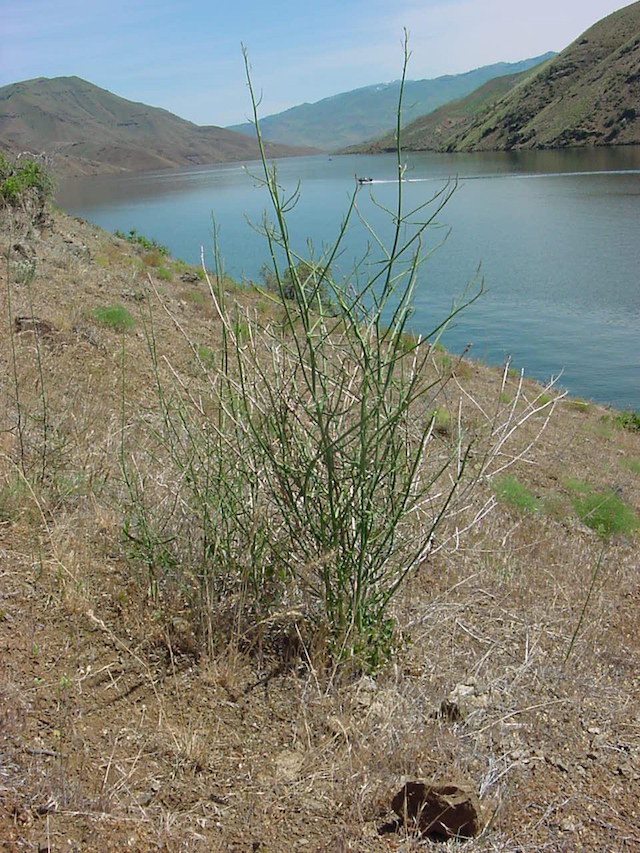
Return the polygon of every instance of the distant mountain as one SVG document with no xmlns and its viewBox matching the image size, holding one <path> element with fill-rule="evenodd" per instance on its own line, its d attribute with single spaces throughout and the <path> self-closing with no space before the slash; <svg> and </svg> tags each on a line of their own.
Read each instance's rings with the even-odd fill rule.
<svg viewBox="0 0 640 853">
<path fill-rule="evenodd" d="M 640 2 L 636 2 L 599 21 L 557 56 L 540 68 L 511 80 L 506 78 L 492 90 L 490 83 L 467 98 L 409 124 L 403 132 L 403 147 L 408 150 L 443 150 L 452 151 L 528 149 L 640 144 Z M 372 145 L 360 147 L 362 151 L 385 150 L 394 146 L 393 137 L 389 136 Z M 501 92 L 501 84 L 508 88 Z"/>
<path fill-rule="evenodd" d="M 486 83 L 464 98 L 450 102 L 404 127 L 402 134 L 402 146 L 404 150 L 425 151 L 440 151 L 455 150 L 455 143 L 460 137 L 480 120 L 482 116 L 488 114 L 503 97 L 535 72 L 531 70 L 496 78 Z M 377 140 L 343 149 L 341 153 L 381 153 L 396 150 L 396 138 L 393 132 Z"/>
<path fill-rule="evenodd" d="M 159 169 L 180 166 L 253 159 L 258 156 L 257 142 L 244 135 L 216 126 L 198 126 L 165 110 L 126 100 L 77 77 L 60 77 L 29 80 L 0 88 L 0 147 L 13 152 L 22 151 L 45 152 L 54 155 L 54 168 L 60 175 L 88 174 Z M 287 156 L 312 152 L 294 147 L 267 144 L 268 157 Z"/>
<path fill-rule="evenodd" d="M 307 145 L 327 150 L 333 150 L 375 138 L 389 130 L 394 126 L 399 90 L 399 80 L 370 86 L 335 95 L 312 104 L 306 103 L 261 119 L 261 128 L 264 138 L 276 142 L 285 142 L 291 145 Z M 519 72 L 533 67 L 555 55 L 549 53 L 513 64 L 502 62 L 457 75 L 448 75 L 433 79 L 405 82 L 405 120 L 410 121 L 452 100 L 463 97 L 490 79 Z M 254 133 L 253 125 L 249 122 L 230 126 L 230 130 L 250 135 Z"/>
</svg>

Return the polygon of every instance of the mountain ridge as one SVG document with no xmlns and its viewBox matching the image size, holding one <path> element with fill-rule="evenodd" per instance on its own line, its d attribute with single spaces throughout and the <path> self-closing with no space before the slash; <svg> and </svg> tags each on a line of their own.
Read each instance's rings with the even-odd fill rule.
<svg viewBox="0 0 640 853">
<path fill-rule="evenodd" d="M 387 83 L 379 83 L 332 95 L 315 102 L 299 104 L 279 113 L 263 117 L 260 122 L 262 134 L 265 139 L 299 145 L 311 145 L 326 150 L 334 150 L 378 137 L 394 126 L 400 82 L 395 80 Z M 431 79 L 406 81 L 405 86 L 405 113 L 409 119 L 416 118 L 447 102 L 467 94 L 490 79 L 534 67 L 555 54 L 551 52 L 515 63 L 499 62 L 455 75 L 449 74 Z M 254 131 L 251 121 L 230 125 L 228 129 L 251 135 Z"/>
<path fill-rule="evenodd" d="M 164 109 L 125 99 L 77 76 L 51 78 L 40 77 L 0 87 L 0 147 L 14 154 L 26 150 L 45 153 L 54 159 L 54 170 L 61 175 L 93 174 L 151 170 L 258 158 L 259 152 L 256 140 L 215 125 L 199 126 Z M 269 157 L 289 156 L 313 153 L 295 146 L 283 146 L 267 143 L 266 152 Z"/>
</svg>

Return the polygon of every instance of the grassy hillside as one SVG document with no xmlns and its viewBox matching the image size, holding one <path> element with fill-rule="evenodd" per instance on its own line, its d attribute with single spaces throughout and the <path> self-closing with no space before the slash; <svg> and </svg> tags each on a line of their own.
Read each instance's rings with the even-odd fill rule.
<svg viewBox="0 0 640 853">
<path fill-rule="evenodd" d="M 257 158 L 258 152 L 255 140 L 222 128 L 213 126 L 200 127 L 165 110 L 129 101 L 76 77 L 41 78 L 0 87 L 0 146 L 10 151 L 46 152 L 54 157 L 56 172 L 67 175 L 146 170 Z M 297 149 L 285 146 L 269 145 L 269 156 L 276 157 L 302 153 Z"/>
<path fill-rule="evenodd" d="M 62 213 L 13 202 L 2 174 L 0 181 L 0 642 L 0 844 L 9 852 L 32 849 L 160 853 L 416 852 L 437 848 L 391 810 L 392 799 L 406 779 L 466 782 L 478 795 L 484 834 L 463 844 L 467 852 L 533 850 L 633 850 L 640 833 L 637 793 L 640 744 L 638 526 L 640 506 L 640 417 L 567 397 L 512 370 L 466 360 L 386 328 L 350 328 L 343 315 L 331 314 L 332 332 L 295 304 L 186 265 L 137 235 L 118 237 Z M 401 494 L 403 455 L 413 447 L 419 455 L 414 487 L 425 495 L 396 531 L 410 549 L 429 538 L 382 620 L 362 625 L 363 644 L 377 636 L 384 652 L 378 662 L 330 644 L 335 626 L 319 619 L 322 578 L 333 579 L 341 540 L 357 543 L 386 522 Z M 324 477 L 364 435 L 382 446 L 401 391 L 419 363 L 418 389 L 429 391 L 396 424 L 396 456 L 379 452 L 374 464 L 341 466 L 330 497 L 323 493 Z M 376 386 L 378 362 L 363 377 L 355 361 L 367 338 L 383 335 L 383 365 L 398 359 L 381 408 L 361 390 Z M 332 381 L 319 398 L 300 378 L 312 362 L 296 348 L 306 340 L 334 358 L 315 362 Z M 398 543 L 371 538 L 365 557 L 383 548 L 382 580 L 394 571 Z M 329 497 L 341 501 L 335 548 L 325 549 L 332 531 L 329 517 L 310 530 Z M 339 596 L 366 591 L 366 559 L 333 590 Z M 261 456 L 255 437 L 275 442 L 277 470 L 252 464 Z M 330 435 L 324 460 L 303 456 L 321 437 L 318 422 Z M 42 174 L 22 170 L 19 192 L 40 189 Z M 310 535 L 321 543 L 317 560 L 302 559 Z M 459 477 L 464 488 L 443 507 L 443 494 Z M 433 540 L 423 522 L 443 510 Z M 276 510 L 293 488 L 288 519 Z M 231 396 L 220 406 L 227 376 Z"/>
<path fill-rule="evenodd" d="M 274 141 L 282 141 L 294 145 L 309 145 L 328 150 L 333 150 L 374 138 L 394 126 L 399 90 L 399 81 L 383 83 L 339 94 L 312 104 L 302 104 L 284 112 L 261 119 L 261 128 L 265 138 Z M 515 63 L 499 63 L 457 75 L 448 75 L 429 80 L 408 81 L 405 86 L 405 119 L 409 121 L 434 109 L 447 102 L 462 97 L 490 79 L 519 72 L 532 67 L 554 55 L 547 54 Z M 254 132 L 251 124 L 245 123 L 229 128 L 250 135 Z"/>
<path fill-rule="evenodd" d="M 640 144 L 640 3 L 636 2 L 598 22 L 552 60 L 519 81 L 501 98 L 493 100 L 489 90 L 480 90 L 478 109 L 474 111 L 472 101 L 459 103 L 449 116 L 446 112 L 432 115 L 406 128 L 405 144 L 408 149 L 432 148 L 455 151 L 577 147 L 587 146 Z"/>
</svg>

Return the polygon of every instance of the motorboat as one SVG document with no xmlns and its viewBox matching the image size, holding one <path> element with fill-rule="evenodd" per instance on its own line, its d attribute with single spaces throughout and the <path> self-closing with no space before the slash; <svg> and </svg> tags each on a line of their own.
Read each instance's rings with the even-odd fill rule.
<svg viewBox="0 0 640 853">
<path fill-rule="evenodd" d="M 373 179 L 369 177 L 358 177 L 356 182 L 360 185 L 373 183 Z"/>
</svg>

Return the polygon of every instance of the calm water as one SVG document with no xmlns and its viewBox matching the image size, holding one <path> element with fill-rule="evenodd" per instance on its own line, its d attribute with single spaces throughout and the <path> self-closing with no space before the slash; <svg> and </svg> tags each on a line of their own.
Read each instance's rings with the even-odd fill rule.
<svg viewBox="0 0 640 853">
<path fill-rule="evenodd" d="M 510 354 L 514 364 L 542 381 L 564 370 L 561 382 L 571 393 L 622 407 L 640 408 L 640 147 L 612 150 L 411 156 L 404 191 L 408 209 L 428 200 L 450 176 L 459 176 L 459 187 L 427 236 L 426 247 L 436 245 L 451 228 L 448 240 L 421 268 L 413 330 L 425 333 L 435 326 L 481 264 L 487 292 L 446 334 L 443 342 L 455 352 L 472 343 L 471 355 L 497 364 Z M 211 214 L 215 214 L 226 271 L 235 277 L 253 279 L 268 256 L 266 242 L 247 222 L 259 223 L 268 203 L 266 194 L 238 163 L 121 177 L 75 179 L 61 186 L 56 202 L 66 211 L 86 218 L 110 230 L 137 228 L 139 232 L 169 246 L 174 255 L 196 263 L 202 244 L 211 262 Z M 302 181 L 301 199 L 288 219 L 294 246 L 303 254 L 308 238 L 318 250 L 336 235 L 357 175 L 373 176 L 375 183 L 359 191 L 360 211 L 384 238 L 390 234 L 388 218 L 371 200 L 370 190 L 381 205 L 393 206 L 397 191 L 393 155 L 329 157 L 325 155 L 279 161 L 280 182 L 291 190 Z M 368 239 L 365 229 L 354 219 L 337 267 L 347 274 L 354 259 L 366 250 Z"/>
</svg>

